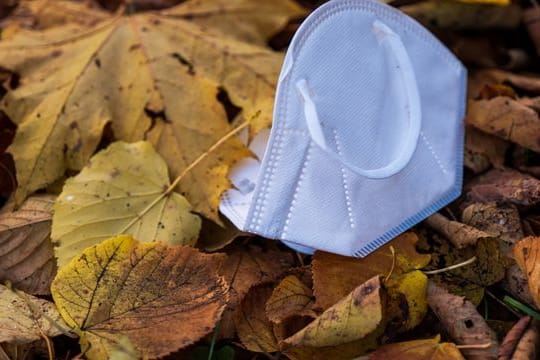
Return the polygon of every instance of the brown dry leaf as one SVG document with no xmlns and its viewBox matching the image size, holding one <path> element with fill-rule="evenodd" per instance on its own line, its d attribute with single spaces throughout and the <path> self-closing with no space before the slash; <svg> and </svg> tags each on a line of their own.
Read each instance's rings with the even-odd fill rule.
<svg viewBox="0 0 540 360">
<path fill-rule="evenodd" d="M 375 351 L 369 354 L 368 359 L 371 360 L 386 360 L 390 359 L 409 360 L 466 360 L 454 343 L 441 343 L 439 334 L 434 339 L 427 339 L 415 340 L 385 345 L 382 346 Z"/>
<path fill-rule="evenodd" d="M 470 100 L 468 104 L 468 109 L 466 119 L 467 123 L 481 130 L 499 137 L 505 140 L 508 140 L 535 151 L 540 151 L 540 119 L 536 111 L 508 97 L 499 96 L 489 100 Z"/>
<path fill-rule="evenodd" d="M 506 152 L 509 146 L 509 143 L 499 138 L 489 134 L 487 134 L 471 126 L 467 126 L 466 129 L 465 146 L 464 165 L 472 170 L 476 173 L 481 173 L 488 169 L 491 165 L 498 169 L 504 165 Z"/>
<path fill-rule="evenodd" d="M 459 345 L 481 345 L 491 343 L 488 348 L 468 349 L 462 351 L 467 359 L 496 359 L 498 344 L 495 332 L 489 328 L 482 316 L 476 311 L 476 306 L 462 297 L 450 294 L 447 290 L 430 280 L 428 287 L 428 301 L 430 307 L 437 316 L 445 329 L 455 341 Z"/>
<path fill-rule="evenodd" d="M 15 197 L 19 204 L 29 194 L 54 182 L 68 169 L 79 170 L 84 166 L 98 145 L 105 127 L 110 125 L 116 139 L 131 142 L 145 138 L 154 144 L 166 161 L 174 178 L 232 129 L 225 110 L 218 98 L 227 96 L 235 106 L 242 108 L 240 119 L 249 119 L 258 114 L 251 124 L 252 133 L 269 126 L 271 122 L 275 85 L 283 56 L 266 48 L 239 40 L 239 35 L 230 29 L 264 29 L 269 32 L 278 30 L 276 18 L 283 24 L 291 16 L 303 14 L 303 10 L 289 0 L 272 1 L 271 7 L 278 15 L 259 16 L 261 8 L 259 2 L 243 0 L 190 0 L 166 11 L 111 17 L 84 34 L 76 34 L 79 24 L 68 24 L 36 32 L 21 30 L 0 43 L 0 65 L 20 75 L 19 86 L 7 93 L 0 103 L 0 107 L 18 126 L 17 134 L 9 150 L 14 156 L 19 184 Z M 230 186 L 226 176 L 231 164 L 249 153 L 238 139 L 231 139 L 210 154 L 182 180 L 178 188 L 188 199 L 196 211 L 215 221 L 219 221 L 217 209 L 221 192 Z M 223 19 L 238 17 L 236 25 L 225 29 Z"/>
<path fill-rule="evenodd" d="M 435 213 L 435 214 L 426 219 L 424 224 L 426 224 L 444 236 L 458 249 L 462 249 L 474 245 L 482 238 L 491 238 L 492 236 L 480 230 L 462 223 L 450 220 L 439 213 Z"/>
<path fill-rule="evenodd" d="M 229 338 L 234 336 L 233 312 L 237 306 L 247 293 L 251 287 L 265 283 L 275 281 L 294 265 L 294 258 L 292 253 L 279 250 L 275 242 L 269 240 L 258 244 L 234 244 L 226 249 L 227 258 L 219 271 L 230 285 L 230 301 L 223 315 L 220 327 L 220 337 Z"/>
<path fill-rule="evenodd" d="M 524 237 L 520 215 L 515 205 L 509 204 L 491 202 L 489 203 L 474 203 L 463 210 L 462 217 L 463 222 L 476 228 L 492 235 L 500 240 L 503 251 L 507 252 L 520 240 Z"/>
<path fill-rule="evenodd" d="M 377 329 L 383 318 L 384 307 L 383 302 L 383 293 L 381 287 L 379 276 L 375 276 L 356 288 L 348 295 L 324 312 L 310 324 L 283 342 L 289 345 L 315 347 L 332 346 L 338 345 L 361 339 Z"/>
<path fill-rule="evenodd" d="M 537 204 L 540 200 L 540 180 L 528 175 L 509 169 L 494 169 L 489 171 L 485 174 L 477 177 L 468 183 L 464 188 L 465 198 L 465 206 L 478 202 L 483 203 L 489 202 L 508 203 L 524 206 L 529 206 Z"/>
<path fill-rule="evenodd" d="M 278 341 L 274 332 L 273 325 L 266 315 L 264 310 L 265 305 L 272 293 L 272 288 L 269 286 L 259 286 L 251 289 L 241 302 L 240 306 L 236 308 L 234 316 L 234 321 L 239 338 L 242 343 L 248 350 L 256 352 L 274 352 L 279 350 Z"/>
<path fill-rule="evenodd" d="M 536 307 L 540 309 L 540 237 L 535 237 L 531 236 L 525 238 L 516 244 L 514 248 L 514 256 L 519 266 L 527 278 L 530 292 L 535 303 Z"/>
<path fill-rule="evenodd" d="M 62 334 L 61 329 L 67 329 L 58 312 L 54 303 L 28 295 L 20 291 L 10 289 L 3 285 L 0 285 L 0 343 L 7 342 L 11 344 L 22 344 L 38 340 L 44 336 L 52 337 Z"/>
<path fill-rule="evenodd" d="M 48 195 L 37 195 L 27 199 L 17 211 L 0 213 L 0 281 L 11 281 L 15 287 L 25 292 L 33 294 L 49 294 L 52 280 L 56 272 L 56 263 L 54 257 L 53 247 L 50 239 L 52 211 L 55 197 Z"/>
<path fill-rule="evenodd" d="M 512 85 L 512 87 L 534 93 L 540 94 L 540 77 L 534 74 L 524 75 L 516 74 L 498 69 L 484 69 L 471 72 L 470 77 L 469 86 L 473 85 L 472 89 L 470 86 L 468 93 L 470 98 L 476 98 L 479 94 L 479 89 L 486 84 L 499 84 L 508 83 Z"/>
<path fill-rule="evenodd" d="M 86 250 L 60 270 L 53 282 L 51 291 L 60 313 L 68 325 L 80 333 L 83 352 L 90 359 L 105 359 L 117 343 L 126 335 L 143 357 L 157 358 L 193 343 L 211 331 L 220 317 L 228 300 L 227 283 L 216 272 L 224 257 L 220 254 L 203 254 L 190 247 L 170 247 L 158 242 L 138 242 L 126 234 L 107 240 Z"/>
<path fill-rule="evenodd" d="M 402 6 L 400 9 L 420 22 L 429 27 L 435 26 L 440 28 L 465 29 L 507 28 L 515 28 L 520 24 L 521 18 L 521 8 L 516 4 L 508 6 L 498 6 L 492 5 L 488 6 L 481 4 L 468 4 L 451 1 L 446 2 L 434 1 L 423 1 L 423 2 Z"/>
<path fill-rule="evenodd" d="M 214 222 L 204 218 L 202 219 L 201 230 L 196 245 L 196 247 L 208 252 L 213 252 L 219 250 L 232 243 L 236 239 L 241 236 L 253 236 L 250 234 L 244 233 L 238 229 L 225 217 L 221 216 L 220 218 L 222 226 L 215 223 Z"/>
<path fill-rule="evenodd" d="M 410 232 L 403 234 L 364 258 L 358 258 L 348 257 L 317 251 L 313 258 L 312 266 L 314 286 L 314 292 L 316 299 L 316 306 L 323 309 L 327 309 L 348 294 L 358 286 L 374 276 L 379 275 L 384 277 L 390 274 L 394 276 L 422 268 L 430 262 L 431 256 L 424 254 L 419 254 L 414 247 L 418 239 L 416 234 Z M 390 247 L 394 249 L 395 257 Z"/>
<path fill-rule="evenodd" d="M 316 315 L 312 309 L 314 298 L 311 288 L 302 283 L 300 279 L 293 275 L 289 275 L 282 280 L 274 289 L 265 306 L 266 314 L 269 320 L 275 323 L 280 323 L 290 317 L 303 315 L 316 317 Z"/>
</svg>

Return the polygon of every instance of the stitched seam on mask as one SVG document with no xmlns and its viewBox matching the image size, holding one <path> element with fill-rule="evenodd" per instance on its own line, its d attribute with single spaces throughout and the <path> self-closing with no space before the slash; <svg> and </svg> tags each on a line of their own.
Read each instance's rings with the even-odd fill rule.
<svg viewBox="0 0 540 360">
<path fill-rule="evenodd" d="M 344 167 L 340 165 L 342 182 L 344 191 L 348 216 L 349 224 L 351 228 L 355 227 L 351 201 L 349 188 L 347 182 L 346 172 Z M 340 157 L 343 157 L 340 144 L 338 139 L 337 130 L 333 129 L 334 138 L 336 146 L 336 149 Z"/>
<path fill-rule="evenodd" d="M 437 163 L 440 168 L 444 174 L 447 174 L 448 172 L 442 163 L 440 159 L 434 150 L 431 144 L 422 131 L 420 133 L 422 139 L 428 148 L 432 155 L 434 159 Z"/>
<path fill-rule="evenodd" d="M 227 193 L 224 193 L 222 197 L 226 207 L 230 209 L 236 217 L 239 223 L 243 223 L 245 227 L 245 219 L 238 213 L 229 196 Z"/>
<path fill-rule="evenodd" d="M 281 239 L 286 239 L 289 224 L 292 217 L 292 213 L 295 207 L 297 199 L 298 193 L 302 184 L 303 180 L 305 176 L 307 166 L 310 160 L 312 148 L 312 144 L 310 140 L 310 142 L 307 149 L 306 156 L 304 163 L 300 172 L 290 205 L 285 221 L 281 235 Z"/>
</svg>

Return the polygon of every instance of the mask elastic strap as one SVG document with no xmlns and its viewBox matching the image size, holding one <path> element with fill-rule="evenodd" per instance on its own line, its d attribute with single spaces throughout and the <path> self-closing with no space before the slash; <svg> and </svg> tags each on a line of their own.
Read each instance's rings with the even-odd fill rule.
<svg viewBox="0 0 540 360">
<path fill-rule="evenodd" d="M 395 59 L 399 66 L 395 70 L 403 85 L 405 94 L 408 98 L 407 105 L 402 111 L 408 115 L 408 128 L 403 141 L 403 146 L 396 158 L 384 167 L 373 169 L 366 169 L 360 168 L 340 157 L 332 148 L 328 147 L 318 115 L 316 106 L 311 96 L 306 79 L 302 79 L 297 82 L 296 86 L 304 101 L 304 114 L 309 132 L 314 143 L 353 172 L 368 178 L 379 179 L 389 177 L 399 172 L 409 163 L 416 149 L 421 127 L 421 113 L 420 98 L 413 68 L 409 57 L 400 37 L 385 24 L 376 19 L 373 24 L 373 30 L 378 41 Z"/>
</svg>

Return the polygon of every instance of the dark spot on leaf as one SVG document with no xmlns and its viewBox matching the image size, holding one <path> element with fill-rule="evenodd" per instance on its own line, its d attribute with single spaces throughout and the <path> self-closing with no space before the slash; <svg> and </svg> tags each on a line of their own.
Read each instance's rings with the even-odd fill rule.
<svg viewBox="0 0 540 360">
<path fill-rule="evenodd" d="M 134 44 L 129 47 L 129 51 L 133 51 L 138 49 L 142 46 L 139 44 Z"/>
<path fill-rule="evenodd" d="M 101 68 L 101 62 L 99 58 L 96 58 L 94 62 L 96 63 L 94 64 L 98 67 L 96 68 Z"/>
<path fill-rule="evenodd" d="M 182 55 L 176 52 L 170 55 L 176 59 L 179 63 L 187 67 L 187 71 L 189 75 L 195 75 L 196 72 L 195 72 L 193 64 L 182 56 Z"/>
<path fill-rule="evenodd" d="M 226 113 L 229 123 L 231 123 L 241 111 L 241 108 L 232 103 L 232 102 L 229 97 L 227 92 L 223 87 L 219 87 L 218 90 L 218 94 L 217 92 L 216 98 L 222 105 Z"/>
<path fill-rule="evenodd" d="M 464 322 L 465 326 L 469 329 L 473 327 L 474 326 L 474 322 L 471 320 L 469 319 Z"/>
<path fill-rule="evenodd" d="M 58 49 L 54 50 L 51 54 L 51 57 L 55 58 L 60 56 L 62 53 L 62 51 Z"/>
<path fill-rule="evenodd" d="M 20 75 L 15 73 L 11 75 L 9 82 L 9 88 L 13 90 L 19 87 L 20 83 Z"/>
<path fill-rule="evenodd" d="M 78 126 L 77 122 L 73 121 L 74 122 L 71 122 L 69 126 L 71 128 L 69 129 L 74 129 L 78 128 Z"/>
</svg>

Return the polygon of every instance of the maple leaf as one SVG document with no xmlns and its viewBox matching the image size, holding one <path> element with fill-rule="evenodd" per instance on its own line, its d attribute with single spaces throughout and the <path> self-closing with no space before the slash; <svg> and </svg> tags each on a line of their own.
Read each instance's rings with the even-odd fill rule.
<svg viewBox="0 0 540 360">
<path fill-rule="evenodd" d="M 14 155 L 19 185 L 14 197 L 19 204 L 29 194 L 50 184 L 63 175 L 66 169 L 80 170 L 96 149 L 105 127 L 109 123 L 116 138 L 130 142 L 147 138 L 166 160 L 173 177 L 177 176 L 197 158 L 231 130 L 225 110 L 218 98 L 221 93 L 226 94 L 235 106 L 242 108 L 241 118 L 249 119 L 258 114 L 251 127 L 252 133 L 270 125 L 275 84 L 283 55 L 241 40 L 261 27 L 264 35 L 274 31 L 290 16 L 301 14 L 302 10 L 287 0 L 272 2 L 271 9 L 283 9 L 269 21 L 255 15 L 260 11 L 258 2 L 243 0 L 215 0 L 203 2 L 193 0 L 164 11 L 112 17 L 83 32 L 78 25 L 68 23 L 37 32 L 22 29 L 0 43 L 0 65 L 20 75 L 19 87 L 9 91 L 0 103 L 0 107 L 19 127 L 9 151 Z M 179 191 L 186 196 L 197 212 L 218 222 L 217 209 L 220 193 L 230 186 L 226 177 L 230 164 L 248 153 L 239 140 L 231 139 L 207 157 L 179 184 Z M 238 20 L 234 31 L 224 24 L 232 18 Z"/>
<path fill-rule="evenodd" d="M 216 271 L 224 255 L 209 255 L 200 253 L 195 249 L 187 247 L 170 247 L 158 242 L 140 243 L 126 234 L 105 241 L 86 250 L 59 271 L 52 285 L 51 292 L 59 311 L 66 323 L 80 333 L 83 350 L 89 350 L 84 354 L 90 359 L 103 359 L 127 336 L 136 349 L 146 357 L 159 357 L 192 343 L 211 331 L 223 311 L 228 300 L 227 285 Z"/>
</svg>

